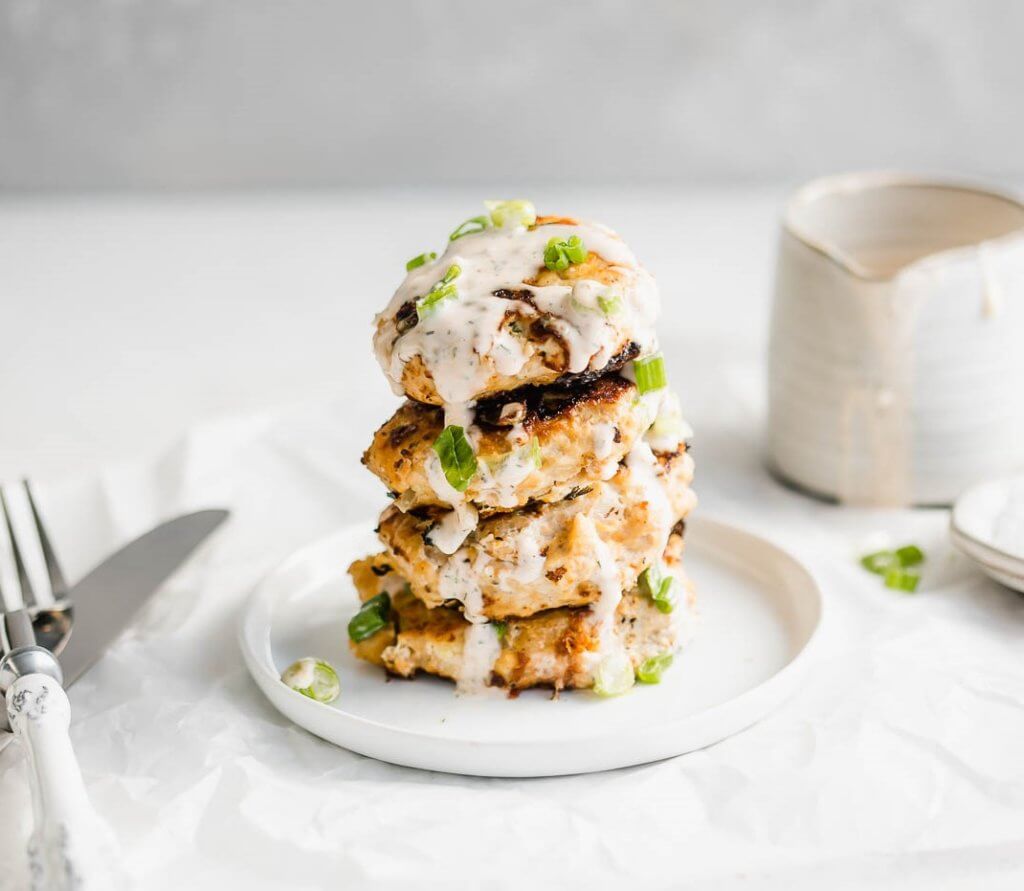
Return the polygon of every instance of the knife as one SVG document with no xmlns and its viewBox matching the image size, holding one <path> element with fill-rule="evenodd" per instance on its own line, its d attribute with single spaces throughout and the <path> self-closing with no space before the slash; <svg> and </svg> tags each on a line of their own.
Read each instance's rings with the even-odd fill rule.
<svg viewBox="0 0 1024 891">
<path fill-rule="evenodd" d="M 74 610 L 71 636 L 59 657 L 66 688 L 93 664 L 128 625 L 148 598 L 230 514 L 224 510 L 204 510 L 170 520 L 139 537 L 105 560 L 73 586 L 69 594 Z"/>
<path fill-rule="evenodd" d="M 111 831 L 90 805 L 68 734 L 70 707 L 64 689 L 93 664 L 139 612 L 141 606 L 204 539 L 228 517 L 226 510 L 207 510 L 170 520 L 132 542 L 99 565 L 68 592 L 73 612 L 70 636 L 57 661 L 49 650 L 32 645 L 33 633 L 24 610 L 7 628 L 9 643 L 12 635 L 21 638 L 0 661 L 0 687 L 5 690 L 10 724 L 26 748 L 36 825 L 29 846 L 29 863 L 33 889 L 107 889 L 123 885 L 116 841 Z"/>
</svg>

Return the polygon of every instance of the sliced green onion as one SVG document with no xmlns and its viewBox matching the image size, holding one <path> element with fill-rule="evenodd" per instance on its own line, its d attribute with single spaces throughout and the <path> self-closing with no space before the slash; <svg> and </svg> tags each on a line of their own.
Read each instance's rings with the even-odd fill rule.
<svg viewBox="0 0 1024 891">
<path fill-rule="evenodd" d="M 642 359 L 635 360 L 634 367 L 637 388 L 640 395 L 666 387 L 667 381 L 663 356 L 659 353 Z"/>
<path fill-rule="evenodd" d="M 525 200 L 510 200 L 506 201 L 484 201 L 485 205 L 489 211 L 491 223 L 496 227 L 515 226 L 530 227 L 536 222 L 536 212 L 532 202 Z"/>
<path fill-rule="evenodd" d="M 455 299 L 458 295 L 457 289 L 454 283 L 461 273 L 461 268 L 453 263 L 447 270 L 441 279 L 435 283 L 427 294 L 417 299 L 415 306 L 418 317 L 422 320 L 431 314 L 446 300 Z"/>
<path fill-rule="evenodd" d="M 407 261 L 406 266 L 407 273 L 422 266 L 428 262 L 431 262 L 436 259 L 437 255 L 435 252 L 426 252 L 428 253 L 423 253 Z"/>
<path fill-rule="evenodd" d="M 441 466 L 449 485 L 459 492 L 464 492 L 477 471 L 477 460 L 472 447 L 467 439 L 462 426 L 448 425 L 433 444 L 433 449 L 440 460 Z"/>
<path fill-rule="evenodd" d="M 916 545 L 910 544 L 894 550 L 882 550 L 865 555 L 860 560 L 861 565 L 870 572 L 884 576 L 890 569 L 903 569 L 921 564 L 925 558 L 923 551 Z"/>
<path fill-rule="evenodd" d="M 653 564 L 642 572 L 638 579 L 638 586 L 641 592 L 651 599 L 659 610 L 663 613 L 671 613 L 674 609 L 678 599 L 676 592 L 676 581 L 673 576 L 664 574 L 659 564 Z"/>
<path fill-rule="evenodd" d="M 644 660 L 636 671 L 636 678 L 641 682 L 647 684 L 656 684 L 660 682 L 663 672 L 671 666 L 673 662 L 673 653 L 669 651 Z"/>
<path fill-rule="evenodd" d="M 490 221 L 487 216 L 478 216 L 469 219 L 460 224 L 449 236 L 449 241 L 453 241 L 470 234 L 474 234 L 482 231 L 489 227 Z"/>
<path fill-rule="evenodd" d="M 621 298 L 617 295 L 612 295 L 606 296 L 602 295 L 598 295 L 597 300 L 599 306 L 602 312 L 607 316 L 618 314 L 622 308 L 622 303 Z"/>
<path fill-rule="evenodd" d="M 311 658 L 303 658 L 290 665 L 281 675 L 282 682 L 292 689 L 318 702 L 329 703 L 337 699 L 340 693 L 340 682 L 335 670 L 327 661 Z"/>
<path fill-rule="evenodd" d="M 530 453 L 530 457 L 536 469 L 541 469 L 543 462 L 543 458 L 538 436 L 533 436 L 529 445 Z"/>
<path fill-rule="evenodd" d="M 878 551 L 863 556 L 860 561 L 861 565 L 870 572 L 881 575 L 884 575 L 886 571 L 896 563 L 896 557 L 894 551 Z"/>
<path fill-rule="evenodd" d="M 390 613 L 390 599 L 388 593 L 381 593 L 365 601 L 357 612 L 348 623 L 348 633 L 351 640 L 357 642 L 364 640 L 383 628 L 388 624 Z"/>
<path fill-rule="evenodd" d="M 895 551 L 896 559 L 901 567 L 908 567 L 918 565 L 924 561 L 925 557 L 923 551 L 915 545 L 910 544 L 899 548 Z"/>
<path fill-rule="evenodd" d="M 893 566 L 886 571 L 884 575 L 884 584 L 888 588 L 905 592 L 912 593 L 916 591 L 920 578 L 920 574 L 912 570 L 905 569 L 899 566 Z"/>
<path fill-rule="evenodd" d="M 607 697 L 619 695 L 629 690 L 635 684 L 635 676 L 632 664 L 628 656 L 624 653 L 618 653 L 607 657 L 600 663 L 595 674 L 593 689 L 596 694 L 603 697 Z"/>
<path fill-rule="evenodd" d="M 499 641 L 503 641 L 507 635 L 507 623 L 500 621 L 495 621 L 491 623 L 494 628 L 496 634 Z"/>
<path fill-rule="evenodd" d="M 547 268 L 557 272 L 562 272 L 571 265 L 581 263 L 586 259 L 588 252 L 581 238 L 577 235 L 573 235 L 565 240 L 554 237 L 549 240 L 544 251 L 544 263 Z"/>
</svg>

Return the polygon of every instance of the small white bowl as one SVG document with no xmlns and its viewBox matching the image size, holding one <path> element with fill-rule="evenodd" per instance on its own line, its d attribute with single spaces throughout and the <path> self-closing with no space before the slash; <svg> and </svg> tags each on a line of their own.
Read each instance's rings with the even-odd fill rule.
<svg viewBox="0 0 1024 891">
<path fill-rule="evenodd" d="M 984 572 L 1009 587 L 1024 593 L 1024 475 L 985 481 L 969 488 L 955 501 L 950 522 L 950 534 L 953 544 L 967 556 L 976 562 Z"/>
<path fill-rule="evenodd" d="M 768 449 L 769 464 L 782 477 L 811 492 L 845 502 L 872 505 L 947 504 L 971 482 L 1024 468 L 1024 217 L 1024 204 L 1009 195 L 952 181 L 932 181 L 891 173 L 860 173 L 817 180 L 799 190 L 786 208 L 780 240 L 770 347 Z"/>
</svg>

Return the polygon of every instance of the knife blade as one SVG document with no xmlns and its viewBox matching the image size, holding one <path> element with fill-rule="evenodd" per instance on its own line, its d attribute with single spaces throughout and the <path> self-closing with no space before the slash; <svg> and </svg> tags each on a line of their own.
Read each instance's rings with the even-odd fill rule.
<svg viewBox="0 0 1024 891">
<path fill-rule="evenodd" d="M 105 650 L 131 622 L 143 604 L 186 559 L 230 514 L 225 510 L 203 510 L 167 521 L 131 542 L 99 565 L 73 586 L 69 594 L 74 611 L 71 635 L 59 658 L 66 688 L 72 683 L 101 656 Z"/>
</svg>

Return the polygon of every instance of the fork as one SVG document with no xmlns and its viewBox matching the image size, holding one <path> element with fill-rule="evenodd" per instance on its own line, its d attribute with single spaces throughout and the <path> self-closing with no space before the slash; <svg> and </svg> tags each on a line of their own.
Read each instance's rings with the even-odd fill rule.
<svg viewBox="0 0 1024 891">
<path fill-rule="evenodd" d="M 0 487 L 0 510 L 3 514 L 21 592 L 22 605 L 17 607 L 0 585 L 0 623 L 4 632 L 4 654 L 0 661 L 0 691 L 5 697 L 7 718 L 16 738 L 25 746 L 35 823 L 28 845 L 30 882 L 34 891 L 62 891 L 117 888 L 124 884 L 114 834 L 91 806 L 69 737 L 70 705 L 64 689 L 60 665 L 56 658 L 71 633 L 73 612 L 67 597 L 68 588 L 27 480 L 24 486 L 55 604 L 46 608 L 39 605 L 23 557 L 24 542 L 19 542 L 6 496 Z"/>
</svg>

